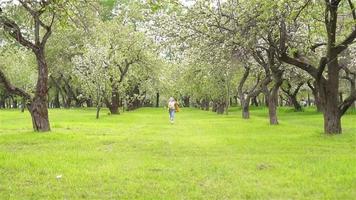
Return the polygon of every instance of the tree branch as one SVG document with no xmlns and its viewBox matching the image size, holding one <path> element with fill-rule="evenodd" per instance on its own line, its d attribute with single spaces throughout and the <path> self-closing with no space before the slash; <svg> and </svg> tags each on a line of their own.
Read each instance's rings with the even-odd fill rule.
<svg viewBox="0 0 356 200">
<path fill-rule="evenodd" d="M 20 27 L 13 21 L 4 16 L 0 16 L 0 24 L 2 24 L 4 28 L 4 29 L 8 34 L 22 45 L 27 48 L 32 49 L 30 50 L 36 51 L 37 49 L 37 47 L 31 42 L 25 38 L 22 35 Z"/>
<path fill-rule="evenodd" d="M 239 83 L 238 90 L 239 95 L 242 95 L 243 91 L 243 86 L 245 83 L 248 77 L 250 72 L 250 68 L 246 66 L 245 68 L 244 66 L 245 70 L 243 76 L 240 81 Z"/>
<path fill-rule="evenodd" d="M 49 26 L 45 25 L 40 19 L 40 22 L 41 26 L 45 28 L 46 30 L 46 32 L 42 39 L 41 44 L 44 47 L 47 41 L 52 33 L 52 26 L 54 22 L 55 17 L 55 13 L 52 14 L 51 22 Z"/>
<path fill-rule="evenodd" d="M 0 68 L 0 83 L 2 83 L 7 91 L 12 94 L 14 94 L 22 97 L 28 100 L 31 100 L 31 95 L 29 94 L 25 91 L 11 84 L 9 80 L 8 80 L 6 76 Z"/>
<path fill-rule="evenodd" d="M 351 95 L 342 102 L 339 106 L 339 108 L 341 116 L 345 114 L 349 107 L 351 107 L 351 106 L 356 100 L 356 91 L 352 91 Z"/>
<path fill-rule="evenodd" d="M 299 68 L 309 73 L 312 77 L 317 78 L 318 74 L 318 73 L 317 69 L 308 63 L 301 61 L 297 59 L 293 58 L 289 56 L 288 56 L 285 52 L 280 55 L 279 59 L 284 62 L 290 64 Z"/>
<path fill-rule="evenodd" d="M 340 44 L 335 47 L 335 51 L 339 54 L 346 49 L 347 49 L 350 44 L 355 40 L 356 36 L 356 11 L 354 5 L 351 1 L 352 0 L 348 0 L 349 5 L 350 7 L 354 22 L 354 30 L 350 33 L 348 37 L 344 38 L 346 39 L 340 43 Z"/>
</svg>

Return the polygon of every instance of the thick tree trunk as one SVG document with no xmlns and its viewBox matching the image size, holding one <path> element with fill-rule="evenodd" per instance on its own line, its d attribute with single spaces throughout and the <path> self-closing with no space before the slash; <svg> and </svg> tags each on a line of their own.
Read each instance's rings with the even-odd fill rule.
<svg viewBox="0 0 356 200">
<path fill-rule="evenodd" d="M 29 107 L 29 111 L 31 115 L 34 132 L 35 131 L 41 132 L 50 131 L 50 126 L 48 116 L 47 100 L 44 98 L 39 97 L 35 97 Z"/>
<path fill-rule="evenodd" d="M 328 81 L 320 85 L 320 89 L 319 93 L 322 100 L 323 109 L 324 123 L 324 132 L 328 134 L 339 134 L 342 132 L 341 123 L 341 118 L 340 111 L 338 107 L 338 101 L 339 103 L 338 94 L 338 88 L 327 87 L 327 84 L 330 84 L 329 80 L 333 79 L 329 79 Z"/>
<path fill-rule="evenodd" d="M 342 133 L 341 122 L 341 117 L 338 113 L 339 111 L 337 108 L 336 110 L 330 107 L 326 106 L 324 112 L 323 117 L 324 115 L 324 132 L 328 134 L 340 134 Z"/>
<path fill-rule="evenodd" d="M 109 101 L 106 97 L 104 100 L 104 104 L 105 103 L 107 108 L 109 108 L 111 114 L 120 114 L 119 107 L 120 102 L 119 93 L 117 87 L 113 85 L 112 88 L 112 95 L 110 100 Z"/>
<path fill-rule="evenodd" d="M 339 134 L 342 132 L 341 125 L 341 116 L 340 111 L 338 106 L 339 104 L 338 89 L 338 83 L 332 83 L 330 82 L 337 81 L 339 80 L 334 78 L 336 77 L 329 77 L 329 80 L 320 86 L 320 96 L 322 100 L 324 121 L 324 132 L 327 134 Z M 330 87 L 326 86 L 329 84 L 335 84 L 337 87 Z"/>
<path fill-rule="evenodd" d="M 341 116 L 340 111 L 338 106 L 340 101 L 339 96 L 339 77 L 338 60 L 336 55 L 330 50 L 329 52 L 329 57 L 336 57 L 328 63 L 328 71 L 329 73 L 328 80 L 321 80 L 317 82 L 322 108 L 323 106 L 324 126 L 324 132 L 327 134 L 339 134 L 342 132 L 341 125 Z"/>
<path fill-rule="evenodd" d="M 48 115 L 48 101 L 47 97 L 48 87 L 48 69 L 43 50 L 38 50 L 38 52 L 36 52 L 36 56 L 38 67 L 38 78 L 36 88 L 35 96 L 32 101 L 30 107 L 29 105 L 29 109 L 32 119 L 33 127 L 34 131 L 44 132 L 46 131 L 50 131 L 50 125 Z"/>
<path fill-rule="evenodd" d="M 339 73 L 340 69 L 338 61 L 338 54 L 335 50 L 337 29 L 338 7 L 335 3 L 336 7 L 330 3 L 330 7 L 329 11 L 330 15 L 330 22 L 327 24 L 328 28 L 327 56 L 328 61 L 327 63 L 328 75 L 328 79 L 325 81 L 320 80 L 321 89 L 324 113 L 324 132 L 328 134 L 339 134 L 342 132 L 341 125 L 341 116 L 339 108 L 339 101 L 338 97 L 339 91 Z"/>
<path fill-rule="evenodd" d="M 278 93 L 276 91 L 272 91 L 268 99 L 269 117 L 271 126 L 272 125 L 276 125 L 278 124 L 277 111 L 278 97 Z"/>
</svg>

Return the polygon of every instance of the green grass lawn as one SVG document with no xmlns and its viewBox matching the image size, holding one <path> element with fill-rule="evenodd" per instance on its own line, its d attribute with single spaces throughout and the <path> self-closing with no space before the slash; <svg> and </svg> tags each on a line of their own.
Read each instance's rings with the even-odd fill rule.
<svg viewBox="0 0 356 200">
<path fill-rule="evenodd" d="M 16 110 L 0 110 L 0 199 L 171 199 L 321 199 L 356 199 L 356 113 L 347 114 L 343 119 L 343 135 L 326 136 L 322 133 L 323 127 L 322 115 L 310 110 L 298 114 L 287 109 L 279 110 L 280 126 L 269 126 L 267 116 L 267 109 L 252 109 L 250 121 L 241 119 L 240 112 L 235 107 L 229 115 L 218 116 L 214 113 L 191 109 L 184 109 L 176 115 L 176 124 L 170 125 L 167 111 L 162 108 L 144 108 L 117 116 L 107 115 L 108 110 L 103 110 L 100 120 L 95 120 L 95 110 L 50 110 L 51 133 L 32 133 L 31 121 L 28 112 L 22 113 Z"/>
</svg>

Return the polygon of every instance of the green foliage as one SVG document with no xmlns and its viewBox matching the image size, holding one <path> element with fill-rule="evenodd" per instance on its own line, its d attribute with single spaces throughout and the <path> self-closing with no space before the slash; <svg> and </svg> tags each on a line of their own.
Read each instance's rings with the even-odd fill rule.
<svg viewBox="0 0 356 200">
<path fill-rule="evenodd" d="M 36 62 L 32 53 L 26 49 L 11 45 L 7 45 L 3 47 L 0 53 L 0 69 L 6 73 L 7 78 L 17 87 L 21 88 L 30 93 L 35 90 L 35 84 L 37 79 L 36 68 Z"/>
<path fill-rule="evenodd" d="M 86 36 L 82 53 L 74 57 L 73 62 L 74 66 L 74 71 L 80 83 L 85 83 L 82 88 L 86 96 L 90 96 L 98 101 L 101 99 L 110 99 L 112 93 L 117 91 L 121 97 L 129 96 L 131 92 L 136 87 L 145 94 L 149 93 L 151 94 L 156 92 L 157 84 L 155 84 L 156 75 L 159 71 L 159 67 L 163 64 L 159 59 L 155 51 L 155 47 L 151 40 L 145 36 L 143 32 L 137 30 L 136 25 L 129 22 L 120 15 L 109 21 L 97 21 L 96 26 L 91 28 L 91 34 Z"/>
</svg>

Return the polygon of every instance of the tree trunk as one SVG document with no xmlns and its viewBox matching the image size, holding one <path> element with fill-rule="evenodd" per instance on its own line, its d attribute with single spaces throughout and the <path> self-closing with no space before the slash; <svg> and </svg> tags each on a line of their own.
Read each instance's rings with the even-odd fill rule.
<svg viewBox="0 0 356 200">
<path fill-rule="evenodd" d="M 296 112 L 302 111 L 302 108 L 297 99 L 296 95 L 290 95 L 290 99 L 293 105 Z"/>
<path fill-rule="evenodd" d="M 212 106 L 212 110 L 213 112 L 217 112 L 217 108 L 218 106 L 217 102 L 214 101 Z"/>
<path fill-rule="evenodd" d="M 31 115 L 34 132 L 35 131 L 41 132 L 50 131 L 50 126 L 48 117 L 48 113 L 47 102 L 46 98 L 40 97 L 34 97 L 34 98 L 30 106 L 29 107 L 29 111 Z"/>
<path fill-rule="evenodd" d="M 265 106 L 269 107 L 267 106 L 269 106 L 269 102 L 268 97 L 267 98 L 264 94 L 264 100 Z"/>
<path fill-rule="evenodd" d="M 268 102 L 269 114 L 270 124 L 272 125 L 276 125 L 278 124 L 277 111 L 278 96 L 278 92 L 277 94 L 276 90 L 273 90 L 271 94 L 269 95 Z"/>
<path fill-rule="evenodd" d="M 226 107 L 225 103 L 226 105 L 226 102 L 222 100 L 223 101 L 218 101 L 217 104 L 217 111 L 216 109 L 217 114 L 224 114 L 224 112 Z"/>
<path fill-rule="evenodd" d="M 246 99 L 241 99 L 242 114 L 242 118 L 245 119 L 249 119 L 250 117 L 249 107 L 250 99 L 248 98 Z"/>
<path fill-rule="evenodd" d="M 238 97 L 236 96 L 234 96 L 235 105 L 238 106 Z"/>
<path fill-rule="evenodd" d="M 58 89 L 57 89 L 55 94 L 53 104 L 55 109 L 56 108 L 60 108 L 59 93 Z"/>
<path fill-rule="evenodd" d="M 184 95 L 183 100 L 184 107 L 189 107 L 190 105 L 190 96 L 185 96 Z"/>
<path fill-rule="evenodd" d="M 200 109 L 203 110 L 204 110 L 205 106 L 205 99 L 202 99 L 200 102 Z"/>
<path fill-rule="evenodd" d="M 341 117 L 337 115 L 335 115 L 335 111 L 332 110 L 334 109 L 329 110 L 329 108 L 325 107 L 324 116 L 324 129 L 325 133 L 330 134 L 341 134 L 342 130 L 341 125 Z"/>
<path fill-rule="evenodd" d="M 50 131 L 50 125 L 48 115 L 48 101 L 47 97 L 48 89 L 48 69 L 44 54 L 43 49 L 37 51 L 36 54 L 36 58 L 38 66 L 38 76 L 35 95 L 29 107 L 30 115 L 31 113 L 33 127 L 34 131 L 42 132 L 49 131 Z"/>
<path fill-rule="evenodd" d="M 266 98 L 268 101 L 269 117 L 271 126 L 272 125 L 278 125 L 277 111 L 278 101 L 278 91 L 283 82 L 282 77 L 282 73 L 277 73 L 274 75 L 275 83 L 271 91 L 270 92 L 266 86 L 265 87 L 265 92 Z"/>
<path fill-rule="evenodd" d="M 82 107 L 82 101 L 76 98 L 74 99 L 75 103 L 75 107 L 78 108 Z"/>
<path fill-rule="evenodd" d="M 328 63 L 328 79 L 319 80 L 317 84 L 318 86 L 321 103 L 323 108 L 324 124 L 324 132 L 327 134 L 339 134 L 342 132 L 341 125 L 341 116 L 340 111 L 338 106 L 340 101 L 339 96 L 339 81 L 338 62 L 337 55 L 333 55 L 335 54 L 329 50 L 328 53 L 330 57 L 336 57 Z"/>
<path fill-rule="evenodd" d="M 72 101 L 72 99 L 69 95 L 65 100 L 64 108 L 65 107 L 67 109 L 69 109 L 71 107 Z"/>
<path fill-rule="evenodd" d="M 315 80 L 313 83 L 313 87 L 312 89 L 310 85 L 309 86 L 311 89 L 314 97 L 315 106 L 316 106 L 318 112 L 323 112 L 323 108 L 320 96 L 320 90 L 318 84 L 316 82 Z"/>
<path fill-rule="evenodd" d="M 111 102 L 112 103 L 108 106 L 111 114 L 120 114 L 119 109 L 119 95 L 118 91 L 113 90 L 115 91 L 112 92 Z"/>
<path fill-rule="evenodd" d="M 201 110 L 209 111 L 209 100 L 205 99 L 202 99 L 200 105 L 201 103 Z"/>
<path fill-rule="evenodd" d="M 284 106 L 283 103 L 283 96 L 281 95 L 279 95 L 279 104 L 282 108 Z"/>
<path fill-rule="evenodd" d="M 115 105 L 111 105 L 109 108 L 111 114 L 115 115 L 120 114 L 118 105 L 117 104 Z"/>
<path fill-rule="evenodd" d="M 256 106 L 257 108 L 259 105 L 259 104 L 257 100 L 257 96 L 253 96 L 255 97 L 252 97 L 251 102 L 252 100 L 252 105 Z"/>
<path fill-rule="evenodd" d="M 320 98 L 322 99 L 324 122 L 324 132 L 327 134 L 339 134 L 342 132 L 341 125 L 341 116 L 340 111 L 338 105 L 339 103 L 338 90 L 338 83 L 332 83 L 330 82 L 337 81 L 334 77 L 328 77 L 330 78 L 326 82 L 321 84 L 320 91 Z M 326 86 L 329 84 L 336 84 L 337 86 L 337 87 L 330 87 Z"/>
<path fill-rule="evenodd" d="M 23 113 L 25 109 L 25 108 L 26 104 L 25 106 L 26 102 L 26 99 L 24 98 L 22 98 L 21 105 L 21 112 Z"/>
<path fill-rule="evenodd" d="M 353 82 L 352 82 L 350 87 L 350 91 L 356 91 L 356 75 L 354 75 L 353 78 Z M 356 108 L 356 100 L 351 107 Z"/>
<path fill-rule="evenodd" d="M 19 108 L 18 107 L 18 103 L 16 98 L 13 98 L 12 101 L 12 107 L 15 109 Z"/>
<path fill-rule="evenodd" d="M 1 96 L 0 101 L 0 108 L 5 108 L 5 101 Z"/>
<path fill-rule="evenodd" d="M 6 99 L 5 100 L 5 106 L 7 109 L 11 108 L 10 103 L 10 99 L 8 98 Z"/>
<path fill-rule="evenodd" d="M 84 101 L 86 102 L 86 106 L 90 108 L 91 107 L 93 107 L 93 102 L 91 96 L 90 96 Z"/>
<path fill-rule="evenodd" d="M 99 119 L 99 116 L 101 107 L 98 103 L 97 105 L 96 114 L 96 119 Z"/>
<path fill-rule="evenodd" d="M 156 94 L 156 106 L 158 109 L 159 105 L 159 101 L 160 95 L 158 91 Z"/>
<path fill-rule="evenodd" d="M 339 73 L 340 69 L 338 61 L 338 54 L 335 50 L 337 29 L 338 7 L 333 6 L 331 2 L 329 5 L 330 21 L 327 25 L 328 31 L 327 54 L 328 63 L 327 61 L 328 76 L 328 80 L 319 80 L 319 87 L 321 84 L 320 92 L 323 103 L 324 115 L 324 132 L 327 134 L 339 134 L 342 132 L 341 125 L 341 116 L 340 111 L 338 106 L 339 104 L 338 93 L 339 95 Z"/>
</svg>

